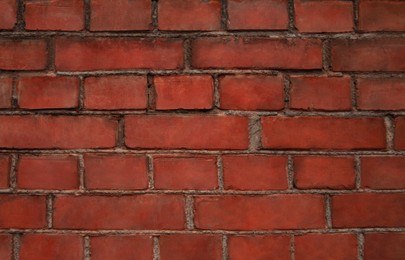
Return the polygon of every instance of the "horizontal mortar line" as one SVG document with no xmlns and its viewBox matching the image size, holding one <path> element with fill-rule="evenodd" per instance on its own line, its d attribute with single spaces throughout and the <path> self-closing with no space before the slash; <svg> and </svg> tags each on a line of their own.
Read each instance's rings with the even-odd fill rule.
<svg viewBox="0 0 405 260">
<path fill-rule="evenodd" d="M 366 156 L 370 155 L 381 156 L 401 156 L 405 155 L 405 150 L 401 151 L 390 151 L 368 150 L 343 151 L 337 150 L 328 150 L 324 151 L 320 150 L 315 151 L 311 150 L 260 150 L 253 152 L 246 150 L 193 150 L 181 149 L 183 150 L 175 149 L 124 149 L 120 148 L 112 149 L 15 149 L 11 148 L 9 149 L 1 148 L 0 153 L 11 154 L 11 153 L 36 155 L 43 154 L 72 154 L 95 153 L 118 154 L 129 154 L 152 155 L 184 154 L 197 155 L 223 155 L 227 154 L 234 155 L 258 155 L 262 154 L 267 155 L 314 155 L 337 156 L 355 156 L 353 155 Z"/>
<path fill-rule="evenodd" d="M 236 190 L 181 190 L 157 189 L 133 190 L 79 190 L 63 190 L 41 189 L 34 189 L 30 190 L 20 189 L 0 189 L 0 194 L 7 195 L 46 195 L 50 194 L 59 195 L 74 195 L 102 196 L 145 195 L 153 194 L 168 195 L 191 195 L 195 196 L 214 195 L 218 195 L 222 196 L 227 195 L 246 195 L 251 196 L 274 195 L 286 195 L 293 194 L 297 195 L 304 194 L 318 194 L 323 195 L 328 194 L 332 195 L 347 194 L 374 193 L 376 194 L 385 193 L 404 193 L 405 189 L 383 189 L 379 190 L 375 189 L 356 189 L 351 189 L 342 190 L 322 189 L 313 189 L 269 190 L 258 190 L 256 191 L 252 190 L 248 191 Z"/>
<path fill-rule="evenodd" d="M 299 235 L 315 233 L 327 234 L 330 233 L 354 233 L 399 232 L 405 232 L 405 227 L 396 227 L 394 228 L 342 228 L 320 229 L 296 229 L 274 230 L 219 230 L 147 230 L 111 229 L 93 230 L 61 229 L 4 229 L 0 229 L 0 233 L 21 233 L 26 234 L 30 233 L 37 234 L 68 234 L 91 235 L 153 235 L 176 234 L 211 234 L 234 235 Z"/>
</svg>

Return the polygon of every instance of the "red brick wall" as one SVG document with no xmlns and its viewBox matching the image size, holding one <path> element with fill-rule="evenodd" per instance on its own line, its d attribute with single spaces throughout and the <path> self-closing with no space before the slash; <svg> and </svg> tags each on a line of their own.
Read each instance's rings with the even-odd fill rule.
<svg viewBox="0 0 405 260">
<path fill-rule="evenodd" d="M 405 259 L 405 2 L 393 0 L 329 0 L 0 0 L 0 259 L 156 259 L 192 260 L 307 259 Z"/>
</svg>

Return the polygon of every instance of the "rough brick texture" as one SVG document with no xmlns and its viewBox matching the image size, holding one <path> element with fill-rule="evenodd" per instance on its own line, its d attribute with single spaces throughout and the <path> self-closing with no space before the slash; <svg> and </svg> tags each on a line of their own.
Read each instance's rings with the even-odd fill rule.
<svg viewBox="0 0 405 260">
<path fill-rule="evenodd" d="M 179 260 L 322 259 L 329 260 L 404 260 L 405 253 L 405 1 L 400 0 L 0 0 L 0 260 L 66 260 L 142 259 Z"/>
</svg>

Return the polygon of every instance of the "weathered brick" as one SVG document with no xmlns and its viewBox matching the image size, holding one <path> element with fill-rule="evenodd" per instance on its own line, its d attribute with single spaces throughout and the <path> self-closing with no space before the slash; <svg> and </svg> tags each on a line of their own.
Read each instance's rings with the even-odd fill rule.
<svg viewBox="0 0 405 260">
<path fill-rule="evenodd" d="M 152 243 L 152 238 L 149 236 L 129 236 L 116 235 L 112 236 L 99 236 L 90 238 L 91 248 L 91 259 L 95 260 L 116 259 L 124 260 L 137 259 L 152 259 L 152 250 L 153 252 Z"/>
<path fill-rule="evenodd" d="M 361 184 L 363 188 L 380 189 L 405 189 L 405 157 L 401 156 L 395 157 L 381 157 L 370 156 L 366 157 L 361 157 Z"/>
<path fill-rule="evenodd" d="M 405 31 L 405 16 L 403 15 L 405 12 L 405 3 L 402 1 L 391 0 L 383 1 L 376 0 L 374 1 L 365 0 L 361 0 L 359 4 L 359 29 L 363 31 Z"/>
<path fill-rule="evenodd" d="M 45 69 L 47 62 L 47 55 L 48 53 L 46 43 L 44 40 L 29 39 L 20 40 L 16 39 L 5 39 L 3 38 L 0 42 L 0 70 L 38 70 Z"/>
<path fill-rule="evenodd" d="M 357 103 L 360 110 L 405 110 L 405 83 L 404 79 L 398 78 L 360 78 L 357 80 L 358 96 L 358 101 Z"/>
</svg>

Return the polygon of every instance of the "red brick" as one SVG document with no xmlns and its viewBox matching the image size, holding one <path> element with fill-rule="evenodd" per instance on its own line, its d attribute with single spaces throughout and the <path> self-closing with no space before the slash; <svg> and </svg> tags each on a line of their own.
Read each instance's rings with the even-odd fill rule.
<svg viewBox="0 0 405 260">
<path fill-rule="evenodd" d="M 57 196 L 54 203 L 54 225 L 56 228 L 77 229 L 90 229 L 94 230 L 101 229 L 135 229 L 160 230 L 158 229 L 177 230 L 184 229 L 185 220 L 184 211 L 184 197 L 176 195 L 139 195 L 135 196 L 122 196 L 118 197 L 104 196 L 82 196 L 78 197 L 68 196 Z"/>
<path fill-rule="evenodd" d="M 3 123 L 0 127 L 0 146 L 8 148 L 80 148 L 113 147 L 116 142 L 116 131 L 118 122 L 110 118 L 106 118 L 93 116 L 53 116 L 40 115 L 36 116 L 0 116 L 0 121 Z"/>
<path fill-rule="evenodd" d="M 114 259 L 127 260 L 137 259 L 141 260 L 152 259 L 153 246 L 151 237 L 147 236 L 102 236 L 98 237 L 91 237 L 90 241 L 91 245 L 91 259 L 94 260 Z"/>
<path fill-rule="evenodd" d="M 29 40 L 5 39 L 3 38 L 0 42 L 0 70 L 38 70 L 45 69 L 47 62 L 47 54 L 48 54 L 45 40 Z"/>
<path fill-rule="evenodd" d="M 324 228 L 325 224 L 324 201 L 323 196 L 315 195 L 284 195 L 258 196 L 251 197 L 247 196 L 200 196 L 195 198 L 195 224 L 198 229 L 248 230 L 297 229 Z"/>
<path fill-rule="evenodd" d="M 321 42 L 317 39 L 293 39 L 289 38 L 285 39 L 247 38 L 203 38 L 195 40 L 192 44 L 192 63 L 194 67 L 199 68 L 263 68 L 267 69 L 271 68 L 294 69 L 320 69 L 322 66 L 322 57 Z"/>
<path fill-rule="evenodd" d="M 199 149 L 244 149 L 248 147 L 248 122 L 247 118 L 236 116 L 204 116 L 200 115 L 188 116 L 160 116 L 142 115 L 140 116 L 126 116 L 125 129 L 126 144 L 130 147 L 135 148 L 159 148 L 163 149 L 172 148 Z"/>
<path fill-rule="evenodd" d="M 405 220 L 405 210 L 404 206 L 405 200 L 405 194 L 398 194 L 392 193 L 386 194 L 380 193 L 376 194 L 370 193 L 359 193 L 355 194 L 349 194 L 332 196 L 332 219 L 333 227 L 341 228 L 362 227 L 402 227 Z"/>
<path fill-rule="evenodd" d="M 290 236 L 230 236 L 228 240 L 228 244 L 229 258 L 233 260 L 258 259 L 290 259 Z"/>
<path fill-rule="evenodd" d="M 17 12 L 17 1 L 13 0 L 2 0 L 4 1 L 0 1 L 0 11 L 1 9 L 0 18 L 0 29 L 12 29 L 14 26 L 16 22 Z"/>
<path fill-rule="evenodd" d="M 179 76 L 158 76 L 154 78 L 154 82 L 156 95 L 155 99 L 156 105 L 156 109 L 161 110 L 188 109 L 208 109 L 212 108 L 213 104 L 214 89 L 213 84 L 212 77 L 208 75 L 192 76 L 181 75 Z"/>
<path fill-rule="evenodd" d="M 229 21 L 228 24 L 228 28 L 232 30 L 283 30 L 288 29 L 288 0 L 230 0 L 227 5 Z"/>
<path fill-rule="evenodd" d="M 186 1 L 182 0 L 160 0 L 158 10 L 159 16 L 158 20 L 160 30 L 185 30 L 187 31 L 204 30 L 208 31 L 213 30 L 219 30 L 221 26 L 221 0 L 190 0 Z"/>
<path fill-rule="evenodd" d="M 8 188 L 9 184 L 9 175 L 10 165 L 11 161 L 9 156 L 0 156 L 0 189 L 4 189 Z"/>
<path fill-rule="evenodd" d="M 361 157 L 361 182 L 363 188 L 380 189 L 405 189 L 405 157 L 373 157 Z"/>
<path fill-rule="evenodd" d="M 405 31 L 405 16 L 403 15 L 405 12 L 405 3 L 401 1 L 367 1 L 361 0 L 359 7 L 359 29 L 363 31 Z"/>
<path fill-rule="evenodd" d="M 335 1 L 299 0 L 295 2 L 295 23 L 298 30 L 302 32 L 345 32 L 353 30 L 353 4 L 349 1 Z"/>
<path fill-rule="evenodd" d="M 357 239 L 355 234 L 309 234 L 301 236 L 295 236 L 295 258 L 305 260 L 319 259 L 332 260 L 338 260 L 357 259 Z"/>
<path fill-rule="evenodd" d="M 85 109 L 97 109 L 101 110 L 118 109 L 145 109 L 147 106 L 147 82 L 146 77 L 140 76 L 110 76 L 106 77 L 90 77 L 85 79 L 84 94 L 85 97 L 84 104 Z"/>
<path fill-rule="evenodd" d="M 405 240 L 405 233 L 366 233 L 365 236 L 364 251 L 364 255 L 365 259 L 383 259 L 398 260 L 405 259 L 405 246 L 404 248 Z"/>
<path fill-rule="evenodd" d="M 58 30 L 73 31 L 82 30 L 84 27 L 84 1 L 78 0 L 56 0 L 48 1 L 28 0 L 25 4 L 25 19 L 26 29 L 31 30 Z"/>
<path fill-rule="evenodd" d="M 129 0 L 91 0 L 91 14 L 90 29 L 93 31 L 114 31 L 137 30 L 147 30 L 151 28 L 151 1 L 147 0 L 139 0 L 135 1 Z"/>
<path fill-rule="evenodd" d="M 87 189 L 144 189 L 148 187 L 147 168 L 147 161 L 145 156 L 138 156 L 129 154 L 125 155 L 118 154 L 108 155 L 87 154 L 84 156 L 85 172 L 85 184 Z"/>
<path fill-rule="evenodd" d="M 160 253 L 161 259 L 166 259 L 187 260 L 191 259 L 196 260 L 204 260 L 208 259 L 217 260 L 222 260 L 222 239 L 220 235 L 211 235 L 187 234 L 185 235 L 181 234 L 175 235 L 165 235 L 161 236 L 159 240 L 160 248 Z"/>
<path fill-rule="evenodd" d="M 226 189 L 245 190 L 280 190 L 287 189 L 287 158 L 279 156 L 243 155 L 239 156 L 235 155 L 225 155 L 223 158 L 223 165 L 224 185 Z"/>
<path fill-rule="evenodd" d="M 348 150 L 353 149 L 385 149 L 386 141 L 384 120 L 381 118 L 337 118 L 313 116 L 315 117 L 262 117 L 262 144 L 264 148 L 281 149 L 344 149 Z"/>
<path fill-rule="evenodd" d="M 17 184 L 19 188 L 26 189 L 56 189 L 60 190 L 69 189 L 79 189 L 78 159 L 74 156 L 60 155 L 45 155 L 43 156 L 21 156 L 19 160 L 17 171 Z"/>
<path fill-rule="evenodd" d="M 395 119 L 395 135 L 394 139 L 395 145 L 395 149 L 400 150 L 405 150 L 405 117 L 399 117 Z"/>
<path fill-rule="evenodd" d="M 26 109 L 44 109 L 67 108 L 74 108 L 78 106 L 79 96 L 79 79 L 74 77 L 37 76 L 32 77 L 23 77 L 18 80 L 17 85 L 17 91 L 19 107 Z"/>
<path fill-rule="evenodd" d="M 337 189 L 352 189 L 355 185 L 355 173 L 354 169 L 355 165 L 353 157 L 335 157 L 313 156 L 300 156 L 294 158 L 294 182 L 296 186 L 301 189 L 313 188 Z"/>
<path fill-rule="evenodd" d="M 398 110 L 405 109 L 405 83 L 404 79 L 398 78 L 382 78 L 378 79 L 372 78 L 361 78 L 357 80 L 358 94 L 358 105 L 359 109 L 364 110 Z"/>
<path fill-rule="evenodd" d="M 83 240 L 81 235 L 63 234 L 26 234 L 21 237 L 19 259 L 24 260 L 49 260 L 56 259 L 60 260 L 79 259 L 84 259 Z"/>
<path fill-rule="evenodd" d="M 0 228 L 42 228 L 46 226 L 46 202 L 44 196 L 15 195 L 10 195 L 2 194 L 0 197 Z"/>
<path fill-rule="evenodd" d="M 212 156 L 200 156 L 196 157 L 186 156 L 180 156 L 176 157 L 170 156 L 154 157 L 154 180 L 155 188 L 160 189 L 204 189 L 202 190 L 210 189 L 214 189 L 218 187 L 216 158 Z"/>
<path fill-rule="evenodd" d="M 3 259 L 12 259 L 12 246 L 13 248 L 12 242 L 12 238 L 10 235 L 6 234 L 1 234 L 0 237 L 0 258 Z"/>
<path fill-rule="evenodd" d="M 223 109 L 248 110 L 280 110 L 284 108 L 284 87 L 282 78 L 278 76 L 256 75 L 235 75 L 237 76 L 228 75 L 220 78 L 220 107 Z"/>
<path fill-rule="evenodd" d="M 13 79 L 8 77 L 4 77 L 0 78 L 0 109 L 5 108 L 9 108 L 11 107 L 12 93 L 12 89 Z"/>
<path fill-rule="evenodd" d="M 294 109 L 313 110 L 319 110 L 342 111 L 351 109 L 351 82 L 350 77 L 323 77 L 303 76 L 291 76 L 290 97 L 290 108 Z"/>
<path fill-rule="evenodd" d="M 183 64 L 183 41 L 176 39 L 147 39 L 125 38 L 99 38 L 85 39 L 75 38 L 60 38 L 56 40 L 56 66 L 57 70 L 68 71 L 114 70 L 137 69 L 174 69 L 181 68 Z"/>
<path fill-rule="evenodd" d="M 380 38 L 376 39 L 336 39 L 331 42 L 331 58 L 332 70 L 337 71 L 405 71 L 405 63 L 402 61 L 405 60 L 405 39 L 397 38 Z"/>
</svg>

